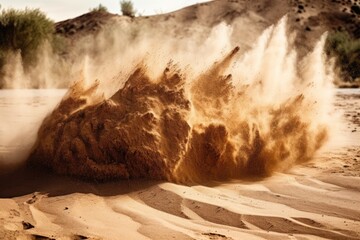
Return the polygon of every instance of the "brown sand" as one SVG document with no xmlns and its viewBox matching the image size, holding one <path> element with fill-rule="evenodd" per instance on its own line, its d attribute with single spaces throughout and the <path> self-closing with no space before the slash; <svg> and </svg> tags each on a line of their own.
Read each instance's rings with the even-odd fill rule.
<svg viewBox="0 0 360 240">
<path fill-rule="evenodd" d="M 101 184 L 88 183 L 67 178 L 53 176 L 40 170 L 22 170 L 2 177 L 0 192 L 0 236 L 4 239 L 296 239 L 360 239 L 360 196 L 359 110 L 360 102 L 359 95 L 343 94 L 336 99 L 338 108 L 343 110 L 347 121 L 342 133 L 347 139 L 332 146 L 330 151 L 324 150 L 315 161 L 292 169 L 290 173 L 282 174 L 278 173 L 267 179 L 256 181 L 235 181 L 224 183 L 213 183 L 206 186 L 186 186 L 169 183 L 140 180 L 134 181 L 124 181 Z"/>
</svg>

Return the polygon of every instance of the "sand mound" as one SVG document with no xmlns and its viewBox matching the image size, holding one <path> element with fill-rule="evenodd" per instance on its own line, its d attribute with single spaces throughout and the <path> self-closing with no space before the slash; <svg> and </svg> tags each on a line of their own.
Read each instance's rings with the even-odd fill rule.
<svg viewBox="0 0 360 240">
<path fill-rule="evenodd" d="M 276 26 L 272 27 L 263 34 L 255 48 L 240 59 L 235 55 L 240 51 L 237 47 L 193 78 L 189 77 L 186 69 L 180 69 L 170 61 L 159 77 L 153 78 L 144 62 L 137 66 L 124 84 L 117 92 L 107 99 L 102 98 L 97 91 L 98 82 L 86 89 L 80 81 L 71 88 L 69 93 L 49 117 L 45 119 L 38 135 L 38 140 L 30 157 L 30 161 L 49 167 L 58 173 L 99 180 L 118 178 L 140 178 L 163 179 L 181 182 L 236 178 L 247 176 L 269 176 L 273 171 L 286 169 L 295 164 L 309 160 L 327 139 L 328 129 L 326 121 L 331 107 L 327 94 L 318 95 L 316 88 L 326 88 L 328 78 L 321 55 L 324 39 L 307 59 L 301 71 L 297 72 L 295 67 L 297 63 L 292 52 L 287 52 L 286 23 L 285 19 Z M 246 69 L 246 64 L 251 65 L 251 69 L 246 74 L 235 71 L 237 67 Z M 254 69 L 254 62 L 258 65 L 258 69 Z"/>
</svg>

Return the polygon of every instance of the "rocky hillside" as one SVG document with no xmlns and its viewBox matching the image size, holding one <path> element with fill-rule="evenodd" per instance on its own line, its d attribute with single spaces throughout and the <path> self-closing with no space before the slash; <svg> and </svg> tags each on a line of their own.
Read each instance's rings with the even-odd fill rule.
<svg viewBox="0 0 360 240">
<path fill-rule="evenodd" d="M 289 24 L 291 29 L 297 32 L 296 44 L 302 49 L 307 50 L 312 47 L 314 43 L 325 31 L 340 30 L 346 30 L 358 39 L 360 36 L 360 0 L 286 0 L 216 0 L 210 2 L 193 5 L 177 11 L 165 14 L 131 18 L 103 12 L 91 12 L 70 20 L 63 21 L 56 24 L 56 32 L 70 39 L 76 39 L 79 37 L 95 33 L 108 25 L 114 21 L 121 22 L 128 22 L 136 26 L 146 26 L 158 29 L 160 28 L 175 36 L 187 35 L 198 29 L 199 27 L 210 28 L 222 22 L 233 25 L 237 34 L 234 34 L 234 38 L 238 38 L 240 42 L 247 44 L 251 44 L 258 35 L 268 26 L 275 23 L 283 16 L 287 14 Z"/>
</svg>

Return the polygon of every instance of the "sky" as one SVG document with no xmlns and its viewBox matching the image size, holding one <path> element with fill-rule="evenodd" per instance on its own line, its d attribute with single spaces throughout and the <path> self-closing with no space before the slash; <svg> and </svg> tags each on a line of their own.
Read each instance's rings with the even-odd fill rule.
<svg viewBox="0 0 360 240">
<path fill-rule="evenodd" d="M 97 7 L 100 4 L 106 6 L 109 12 L 120 14 L 120 0 L 0 0 L 1 9 L 13 8 L 18 9 L 33 8 L 37 8 L 46 13 L 49 18 L 55 21 L 61 21 L 67 19 L 76 17 L 89 11 L 89 9 Z M 209 1 L 210 0 L 132 0 L 134 7 L 137 11 L 138 14 L 145 15 L 150 15 L 164 13 L 174 11 L 193 4 Z"/>
</svg>

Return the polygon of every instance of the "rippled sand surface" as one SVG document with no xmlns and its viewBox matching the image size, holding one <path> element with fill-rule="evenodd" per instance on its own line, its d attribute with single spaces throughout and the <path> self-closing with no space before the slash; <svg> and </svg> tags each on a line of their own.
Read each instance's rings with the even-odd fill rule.
<svg viewBox="0 0 360 240">
<path fill-rule="evenodd" d="M 312 162 L 292 168 L 288 173 L 276 173 L 272 177 L 251 181 L 212 182 L 205 185 L 196 185 L 188 186 L 171 183 L 140 180 L 134 181 L 120 181 L 103 184 L 89 183 L 58 176 L 35 169 L 19 169 L 13 172 L 1 175 L 0 198 L 0 236 L 4 239 L 325 239 L 360 239 L 360 90 L 338 90 L 335 105 L 343 115 L 345 123 L 341 128 L 342 137 L 336 139 L 319 153 Z M 32 127 L 38 127 L 38 119 L 32 119 L 32 112 L 37 111 L 46 114 L 48 104 L 65 93 L 60 91 L 56 97 L 34 96 L 28 98 L 24 95 L 10 101 L 4 92 L 0 93 L 1 122 L 8 121 L 14 132 L 18 131 L 17 127 L 27 123 Z M 19 147 L 21 143 L 10 143 L 1 138 L 1 162 L 10 150 Z M 7 111 L 9 104 L 18 104 L 26 107 L 27 111 L 19 114 L 15 120 L 5 118 L 17 113 Z M 1 129 L 2 134 L 10 129 Z"/>
</svg>

